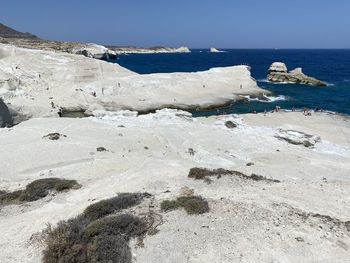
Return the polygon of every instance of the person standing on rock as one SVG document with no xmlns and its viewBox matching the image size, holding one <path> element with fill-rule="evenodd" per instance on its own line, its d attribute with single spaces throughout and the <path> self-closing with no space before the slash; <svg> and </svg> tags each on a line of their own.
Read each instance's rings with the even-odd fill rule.
<svg viewBox="0 0 350 263">
<path fill-rule="evenodd" d="M 63 109 L 60 107 L 58 111 L 58 114 L 60 118 L 63 116 Z"/>
</svg>

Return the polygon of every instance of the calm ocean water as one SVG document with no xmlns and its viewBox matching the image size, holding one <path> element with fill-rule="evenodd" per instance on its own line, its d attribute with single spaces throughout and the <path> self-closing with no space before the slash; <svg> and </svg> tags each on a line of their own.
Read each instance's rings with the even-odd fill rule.
<svg viewBox="0 0 350 263">
<path fill-rule="evenodd" d="M 205 70 L 214 67 L 230 66 L 240 64 L 247 64 L 251 66 L 252 76 L 258 81 L 258 85 L 274 93 L 275 100 L 268 102 L 253 101 L 242 103 L 234 104 L 226 108 L 220 109 L 220 113 L 242 113 L 251 112 L 255 110 L 259 112 L 266 110 L 271 110 L 276 106 L 287 109 L 295 108 L 300 109 L 306 107 L 312 109 L 318 107 L 324 110 L 350 115 L 350 50 L 239 50 L 235 49 L 220 53 L 210 53 L 206 50 L 194 50 L 189 54 L 144 54 L 122 55 L 115 61 L 125 67 L 141 74 L 167 72 L 189 72 Z M 305 74 L 316 77 L 321 80 L 326 81 L 329 85 L 323 88 L 300 85 L 284 84 L 271 84 L 266 81 L 267 70 L 271 64 L 276 61 L 283 61 L 290 71 L 296 67 L 302 67 Z M 198 115 L 204 115 L 217 114 L 217 110 L 212 112 L 198 112 L 193 114 Z"/>
</svg>

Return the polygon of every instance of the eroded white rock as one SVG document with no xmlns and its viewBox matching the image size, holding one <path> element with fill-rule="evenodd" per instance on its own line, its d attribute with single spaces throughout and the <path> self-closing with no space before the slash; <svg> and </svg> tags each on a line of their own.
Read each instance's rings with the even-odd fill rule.
<svg viewBox="0 0 350 263">
<path fill-rule="evenodd" d="M 226 104 L 232 101 L 243 99 L 238 95 L 252 95 L 257 96 L 270 93 L 258 87 L 256 82 L 251 76 L 249 66 L 237 66 L 221 68 L 214 68 L 207 71 L 191 73 L 166 73 L 141 75 L 128 70 L 118 65 L 77 55 L 47 51 L 23 49 L 0 45 L 0 50 L 5 50 L 6 56 L 0 60 L 0 88 L 5 102 L 10 103 L 15 107 L 19 108 L 21 115 L 39 117 L 57 116 L 60 108 L 66 111 L 85 111 L 89 114 L 95 110 L 104 110 L 108 111 L 127 110 L 142 112 L 147 112 L 165 108 L 175 108 L 187 110 L 202 109 Z M 240 88 L 241 84 L 244 88 Z"/>
<path fill-rule="evenodd" d="M 274 62 L 270 67 L 268 71 L 268 75 L 267 77 L 269 81 L 277 83 L 295 83 L 316 86 L 326 86 L 326 83 L 312 77 L 310 77 L 306 75 L 302 72 L 302 68 L 297 68 L 288 72 L 287 68 L 285 64 L 281 62 Z"/>
</svg>

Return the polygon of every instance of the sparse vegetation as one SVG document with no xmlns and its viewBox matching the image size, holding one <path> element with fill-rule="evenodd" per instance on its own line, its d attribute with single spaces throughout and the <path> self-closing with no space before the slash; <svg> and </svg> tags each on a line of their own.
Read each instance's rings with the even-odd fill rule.
<svg viewBox="0 0 350 263">
<path fill-rule="evenodd" d="M 112 215 L 110 214 L 139 204 L 143 198 L 149 196 L 149 194 L 135 194 L 128 193 L 121 194 L 114 198 L 103 200 L 87 207 L 83 214 L 71 220 L 60 222 L 56 228 L 49 231 L 45 242 L 47 246 L 43 254 L 43 263 L 55 263 L 68 262 L 83 263 L 87 262 L 100 263 L 104 262 L 113 263 L 130 263 L 132 260 L 131 252 L 128 243 L 131 237 L 142 237 L 148 230 L 147 224 L 144 219 L 128 214 Z"/>
<path fill-rule="evenodd" d="M 203 180 L 207 177 L 209 177 L 216 176 L 220 178 L 223 175 L 232 173 L 232 171 L 223 169 L 221 168 L 212 170 L 205 168 L 200 168 L 194 167 L 196 168 L 191 168 L 188 175 L 189 178 L 192 178 L 196 180 Z"/>
<path fill-rule="evenodd" d="M 249 178 L 255 181 L 266 181 L 278 183 L 281 181 L 274 179 L 270 179 L 260 175 L 255 174 L 251 174 L 251 176 L 249 176 Z"/>
<path fill-rule="evenodd" d="M 164 211 L 168 211 L 177 209 L 183 207 L 188 214 L 201 214 L 205 213 L 209 211 L 209 206 L 207 201 L 205 200 L 200 196 L 181 196 L 183 197 L 179 197 L 175 200 L 166 200 L 161 203 L 161 209 Z"/>
<path fill-rule="evenodd" d="M 236 176 L 245 179 L 256 181 L 264 181 L 277 183 L 281 182 L 279 180 L 271 179 L 260 175 L 252 174 L 249 176 L 242 173 L 238 171 L 222 169 L 223 168 L 215 169 L 211 170 L 206 168 L 200 168 L 194 167 L 196 168 L 191 168 L 189 172 L 188 177 L 197 180 L 203 180 L 208 183 L 212 182 L 211 181 L 209 177 L 214 177 L 221 178 L 221 176 L 226 175 Z"/>
<path fill-rule="evenodd" d="M 0 194 L 0 205 L 17 204 L 15 203 L 30 202 L 35 201 L 45 197 L 52 191 L 60 192 L 62 191 L 80 187 L 76 180 L 70 180 L 55 178 L 46 178 L 42 179 L 36 180 L 28 184 L 24 190 L 17 190 L 17 191 Z"/>
<path fill-rule="evenodd" d="M 128 214 L 123 214 L 116 216 L 109 216 L 95 221 L 88 225 L 82 232 L 86 237 L 91 238 L 100 235 L 120 235 L 128 237 L 134 237 L 139 236 L 145 233 L 147 228 L 145 222 L 135 216 Z"/>
<path fill-rule="evenodd" d="M 124 194 L 120 194 L 116 197 L 109 199 L 103 200 L 94 204 L 93 204 L 86 208 L 83 214 L 83 215 L 91 220 L 96 220 L 103 217 L 118 211 L 137 205 L 141 202 L 143 198 L 149 196 L 149 194 L 145 193 L 139 194 L 141 193 L 122 193 Z"/>
<path fill-rule="evenodd" d="M 19 203 L 19 198 L 23 192 L 23 190 L 16 190 L 18 191 L 10 192 L 4 192 L 4 190 L 2 194 L 0 194 L 0 205 L 7 205 L 12 204 Z"/>
</svg>

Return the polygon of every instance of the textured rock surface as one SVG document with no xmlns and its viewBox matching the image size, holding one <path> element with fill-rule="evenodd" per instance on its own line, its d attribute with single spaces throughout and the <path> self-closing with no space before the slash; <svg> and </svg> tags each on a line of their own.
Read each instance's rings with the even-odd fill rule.
<svg viewBox="0 0 350 263">
<path fill-rule="evenodd" d="M 207 71 L 194 73 L 178 73 L 141 75 L 130 71 L 118 65 L 78 55 L 37 50 L 22 49 L 7 45 L 0 45 L 0 93 L 5 102 L 10 103 L 18 112 L 24 116 L 40 117 L 57 116 L 58 111 L 61 107 L 65 111 L 80 111 L 90 113 L 96 110 L 120 110 L 124 109 L 145 112 L 168 107 L 186 109 L 200 109 L 227 104 L 233 101 L 242 99 L 241 95 L 252 95 L 257 96 L 270 93 L 258 87 L 256 81 L 251 77 L 249 68 L 245 66 L 239 66 L 211 69 Z M 240 89 L 241 84 L 244 88 Z"/>
<path fill-rule="evenodd" d="M 300 112 L 243 115 L 237 116 L 214 116 L 206 118 L 191 118 L 189 113 L 172 110 L 163 110 L 153 114 L 135 116 L 126 113 L 96 118 L 73 119 L 67 118 L 54 119 L 50 118 L 32 119 L 10 129 L 0 129 L 1 160 L 0 181 L 0 191 L 12 191 L 23 189 L 28 183 L 41 178 L 62 178 L 79 181 L 82 188 L 57 195 L 51 195 L 27 205 L 15 205 L 2 207 L 0 211 L 0 240 L 1 262 L 12 263 L 40 263 L 44 244 L 35 238 L 50 223 L 54 225 L 59 221 L 75 217 L 91 204 L 112 197 L 121 192 L 147 192 L 153 195 L 152 202 L 131 210 L 137 214 L 152 212 L 159 221 L 158 234 L 144 236 L 143 246 L 137 245 L 137 239 L 130 245 L 135 262 L 239 263 L 244 262 L 345 262 L 349 259 L 350 241 L 349 229 L 350 208 L 350 121 L 345 117 L 316 113 L 311 116 L 304 116 Z M 208 201 L 210 211 L 202 215 L 189 216 L 182 209 L 165 213 L 160 211 L 161 201 L 174 199 L 184 192 L 184 186 Z M 224 175 L 211 178 L 211 184 L 188 178 L 189 170 L 194 167 L 234 170 L 247 175 L 254 174 L 281 181 L 276 183 L 267 180 L 255 181 L 242 176 Z M 290 144 L 274 137 L 279 128 L 320 135 L 323 139 L 312 148 Z M 54 141 L 42 138 L 53 131 L 68 136 Z M 237 128 L 229 129 L 224 125 L 228 121 L 241 124 Z M 108 151 L 97 152 L 96 147 L 104 146 Z M 254 162 L 253 166 L 246 166 L 250 162 Z"/>
<path fill-rule="evenodd" d="M 287 68 L 285 64 L 281 62 L 274 62 L 270 67 L 268 71 L 268 75 L 267 77 L 269 81 L 277 83 L 289 83 L 302 84 L 316 86 L 327 86 L 327 84 L 326 83 L 312 77 L 307 76 L 303 73 L 301 68 L 297 68 L 288 72 Z"/>
<path fill-rule="evenodd" d="M 270 66 L 269 71 L 270 72 L 274 72 L 287 73 L 287 67 L 284 63 L 280 62 L 275 62 Z"/>
<path fill-rule="evenodd" d="M 303 145 L 306 147 L 311 147 L 321 140 L 322 139 L 318 136 L 312 135 L 297 131 L 293 130 L 287 130 L 281 129 L 276 133 L 275 137 L 279 139 L 287 141 L 289 143 L 297 145 Z"/>
</svg>

